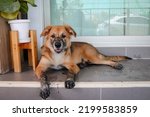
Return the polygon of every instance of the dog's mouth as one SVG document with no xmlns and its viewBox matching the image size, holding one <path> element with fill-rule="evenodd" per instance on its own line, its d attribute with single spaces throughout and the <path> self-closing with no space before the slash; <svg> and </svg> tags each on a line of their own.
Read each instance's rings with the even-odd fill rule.
<svg viewBox="0 0 150 117">
<path fill-rule="evenodd" d="M 54 49 L 56 53 L 61 53 L 63 50 L 64 49 Z"/>
<path fill-rule="evenodd" d="M 54 50 L 56 53 L 60 53 L 64 50 L 65 46 L 65 42 L 62 40 L 57 40 L 53 42 L 53 46 Z"/>
</svg>

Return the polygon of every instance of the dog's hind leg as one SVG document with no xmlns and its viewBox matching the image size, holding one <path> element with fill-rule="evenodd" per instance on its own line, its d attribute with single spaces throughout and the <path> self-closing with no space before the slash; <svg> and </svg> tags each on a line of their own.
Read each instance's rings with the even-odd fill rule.
<svg viewBox="0 0 150 117">
<path fill-rule="evenodd" d="M 99 64 L 108 65 L 114 68 L 114 69 L 121 70 L 123 69 L 123 66 L 117 62 L 107 59 L 105 59 L 105 57 L 101 55 L 98 55 L 89 57 L 88 56 L 88 60 L 93 64 Z"/>
</svg>

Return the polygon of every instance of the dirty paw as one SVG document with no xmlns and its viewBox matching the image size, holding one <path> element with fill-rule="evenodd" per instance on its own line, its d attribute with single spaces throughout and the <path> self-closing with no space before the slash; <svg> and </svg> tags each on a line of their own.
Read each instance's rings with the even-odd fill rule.
<svg viewBox="0 0 150 117">
<path fill-rule="evenodd" d="M 43 85 L 40 92 L 40 96 L 44 99 L 48 98 L 50 95 L 50 89 L 49 84 L 44 84 L 46 85 Z"/>
<path fill-rule="evenodd" d="M 122 70 L 123 69 L 123 65 L 122 64 L 118 64 L 113 67 L 118 70 Z"/>
<path fill-rule="evenodd" d="M 75 84 L 74 80 L 70 79 L 69 79 L 65 81 L 65 88 L 70 89 L 74 88 Z"/>
</svg>

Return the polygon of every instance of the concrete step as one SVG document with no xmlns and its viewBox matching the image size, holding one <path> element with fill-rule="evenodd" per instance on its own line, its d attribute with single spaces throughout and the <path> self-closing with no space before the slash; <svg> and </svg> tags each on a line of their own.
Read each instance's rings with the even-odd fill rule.
<svg viewBox="0 0 150 117">
<path fill-rule="evenodd" d="M 81 70 L 81 71 L 76 78 L 76 87 L 73 89 L 65 89 L 64 86 L 65 76 L 63 72 L 62 71 L 50 72 L 48 75 L 50 79 L 51 85 L 51 96 L 47 99 L 56 100 L 76 100 L 74 99 L 81 100 L 96 100 L 117 99 L 150 99 L 150 60 L 130 60 L 132 61 L 128 61 L 120 62 L 124 65 L 124 70 L 120 71 L 113 69 L 108 66 L 93 66 L 87 67 Z M 40 82 L 35 78 L 34 73 L 31 69 L 29 69 L 20 73 L 16 73 L 12 72 L 9 73 L 4 75 L 0 75 L 0 99 L 9 99 L 26 100 L 24 99 L 30 100 L 41 99 L 39 95 L 40 87 Z"/>
</svg>

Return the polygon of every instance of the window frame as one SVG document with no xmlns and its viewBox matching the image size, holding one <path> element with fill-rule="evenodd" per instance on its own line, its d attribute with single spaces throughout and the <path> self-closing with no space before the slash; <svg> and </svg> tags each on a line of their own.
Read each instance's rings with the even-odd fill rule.
<svg viewBox="0 0 150 117">
<path fill-rule="evenodd" d="M 85 42 L 87 42 L 95 46 L 96 47 L 150 47 L 150 35 L 148 36 L 78 36 L 75 38 L 73 37 L 72 41 Z M 43 3 L 43 22 L 44 20 L 43 25 L 44 27 L 48 25 L 51 25 L 50 7 L 50 0 L 44 0 Z"/>
</svg>

